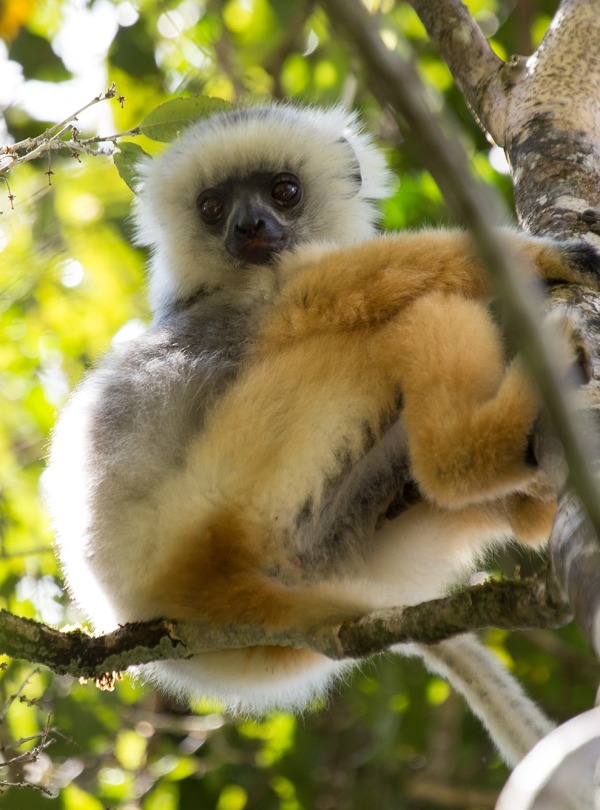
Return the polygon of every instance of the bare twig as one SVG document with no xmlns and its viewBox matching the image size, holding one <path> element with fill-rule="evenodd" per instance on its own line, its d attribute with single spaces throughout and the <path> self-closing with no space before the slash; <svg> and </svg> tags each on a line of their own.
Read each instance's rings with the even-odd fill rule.
<svg viewBox="0 0 600 810">
<path fill-rule="evenodd" d="M 16 197 L 12 192 L 7 177 L 0 174 L 0 179 L 4 180 L 6 184 L 8 195 L 9 203 L 10 201 L 11 210 L 14 210 L 14 201 Z"/>
<path fill-rule="evenodd" d="M 61 150 L 66 150 L 76 157 L 80 154 L 86 154 L 94 156 L 102 152 L 92 148 L 93 144 L 104 143 L 114 143 L 119 138 L 139 134 L 139 129 L 135 128 L 108 136 L 96 136 L 83 139 L 79 138 L 79 131 L 74 123 L 82 113 L 91 107 L 101 102 L 115 98 L 123 105 L 124 97 L 119 95 L 114 84 L 97 96 L 88 103 L 62 121 L 52 126 L 36 137 L 25 139 L 13 144 L 0 147 L 0 177 L 8 183 L 6 176 L 10 170 L 19 165 L 36 159 L 47 153 L 49 162 L 47 173 L 50 181 L 52 173 L 50 162 L 51 153 Z M 12 204 L 13 197 L 9 191 L 9 198 Z"/>
<path fill-rule="evenodd" d="M 28 788 L 32 789 L 49 796 L 53 796 L 52 791 L 42 785 L 37 785 L 26 780 L 13 782 L 13 781 L 0 780 L 0 793 L 3 788 L 11 787 L 22 788 Z"/>
<path fill-rule="evenodd" d="M 49 796 L 53 795 L 51 790 L 26 778 L 15 779 L 15 777 L 26 771 L 26 766 L 37 761 L 40 755 L 56 741 L 54 734 L 56 730 L 51 725 L 51 717 L 49 714 L 41 732 L 14 740 L 0 747 L 0 753 L 3 755 L 35 740 L 37 741 L 35 745 L 24 752 L 5 757 L 0 762 L 0 771 L 8 771 L 9 778 L 0 780 L 0 794 L 6 788 L 12 787 L 23 788 L 30 788 Z M 9 709 L 17 699 L 32 706 L 37 704 L 35 700 L 30 701 L 25 699 L 22 694 L 26 686 L 34 675 L 39 672 L 39 668 L 35 668 L 27 676 L 14 694 L 9 697 L 0 715 L 0 724 L 4 721 Z"/>
<path fill-rule="evenodd" d="M 8 711 L 16 699 L 18 699 L 31 679 L 41 671 L 36 667 L 29 673 L 20 685 L 16 692 L 9 697 L 4 707 L 0 712 L 0 724 L 4 721 Z"/>
</svg>

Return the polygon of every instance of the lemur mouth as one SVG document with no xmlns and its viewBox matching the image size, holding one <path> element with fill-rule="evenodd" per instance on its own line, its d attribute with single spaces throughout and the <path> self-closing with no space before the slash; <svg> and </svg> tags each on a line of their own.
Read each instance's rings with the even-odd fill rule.
<svg viewBox="0 0 600 810">
<path fill-rule="evenodd" d="M 281 234 L 273 237 L 253 238 L 249 238 L 237 243 L 234 249 L 228 249 L 232 255 L 248 264 L 258 265 L 272 263 L 282 251 L 290 246 L 290 241 L 285 235 Z"/>
</svg>

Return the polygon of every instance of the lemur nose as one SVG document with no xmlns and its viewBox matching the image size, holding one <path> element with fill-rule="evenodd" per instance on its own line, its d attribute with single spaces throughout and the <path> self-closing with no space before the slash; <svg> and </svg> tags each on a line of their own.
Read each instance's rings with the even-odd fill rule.
<svg viewBox="0 0 600 810">
<path fill-rule="evenodd" d="M 258 236 L 265 228 L 265 220 L 262 218 L 251 214 L 246 216 L 242 215 L 235 225 L 235 228 L 238 233 L 250 238 Z"/>
</svg>

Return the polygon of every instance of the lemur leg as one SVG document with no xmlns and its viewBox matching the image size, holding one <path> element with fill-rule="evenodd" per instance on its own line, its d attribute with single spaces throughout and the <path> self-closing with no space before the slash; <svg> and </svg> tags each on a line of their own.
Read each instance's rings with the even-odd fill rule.
<svg viewBox="0 0 600 810">
<path fill-rule="evenodd" d="M 518 683 L 494 655 L 472 635 L 462 635 L 431 646 L 411 645 L 411 649 L 421 656 L 429 670 L 446 678 L 458 692 L 464 696 L 473 712 L 481 719 L 505 762 L 512 766 L 520 760 L 544 737 L 551 731 L 554 725 L 523 691 Z M 399 646 L 398 651 L 405 651 Z"/>
<path fill-rule="evenodd" d="M 527 461 L 530 438 L 539 410 L 538 400 L 518 358 L 506 365 L 501 334 L 482 304 L 453 295 L 432 293 L 416 301 L 397 319 L 398 343 L 403 352 L 397 359 L 404 401 L 403 420 L 407 432 L 413 472 L 425 496 L 442 506 L 453 508 L 478 500 L 494 498 L 525 488 L 539 476 L 535 464 Z"/>
</svg>

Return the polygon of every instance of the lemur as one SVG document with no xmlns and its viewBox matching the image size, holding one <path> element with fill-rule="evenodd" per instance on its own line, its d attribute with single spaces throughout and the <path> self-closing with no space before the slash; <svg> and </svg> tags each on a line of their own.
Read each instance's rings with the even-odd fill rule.
<svg viewBox="0 0 600 810">
<path fill-rule="evenodd" d="M 55 430 L 47 481 L 61 559 L 70 592 L 99 632 L 159 616 L 191 622 L 311 631 L 388 606 L 410 605 L 439 597 L 464 580 L 482 554 L 512 538 L 537 547 L 548 538 L 556 497 L 531 453 L 531 437 L 541 406 L 519 358 L 508 358 L 501 329 L 490 313 L 492 286 L 467 234 L 453 229 L 378 235 L 375 200 L 388 194 L 393 182 L 381 154 L 352 114 L 337 108 L 323 110 L 282 104 L 223 112 L 193 125 L 163 154 L 142 164 L 135 213 L 138 241 L 151 249 L 149 284 L 153 321 L 146 334 L 114 349 L 75 391 Z M 301 708 L 350 665 L 302 648 L 255 646 L 197 654 L 190 660 L 143 666 L 142 675 L 174 693 L 216 697 L 234 710 L 261 712 L 271 707 Z M 465 636 L 430 647 L 400 647 L 401 652 L 419 652 L 431 668 L 448 676 L 483 719 L 506 761 L 516 762 L 552 726 L 497 661 L 473 637 Z M 506 229 L 505 241 L 515 256 L 527 258 L 541 278 L 579 280 L 599 263 L 585 244 L 551 242 Z"/>
</svg>

